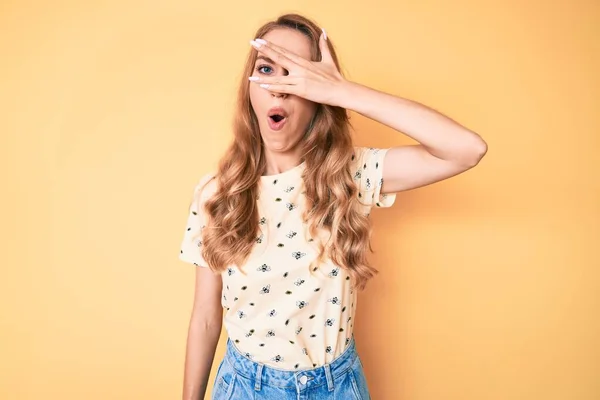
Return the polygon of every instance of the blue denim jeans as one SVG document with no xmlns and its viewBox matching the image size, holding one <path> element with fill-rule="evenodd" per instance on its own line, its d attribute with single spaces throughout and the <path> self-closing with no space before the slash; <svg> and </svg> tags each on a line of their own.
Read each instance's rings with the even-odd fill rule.
<svg viewBox="0 0 600 400">
<path fill-rule="evenodd" d="M 362 365 L 356 350 L 354 337 L 344 352 L 329 364 L 311 369 L 294 371 L 287 371 L 274 368 L 252 361 L 240 352 L 228 338 L 225 355 L 218 368 L 212 393 L 212 400 L 247 400 L 251 399 L 276 400 L 370 400 L 367 384 Z"/>
</svg>

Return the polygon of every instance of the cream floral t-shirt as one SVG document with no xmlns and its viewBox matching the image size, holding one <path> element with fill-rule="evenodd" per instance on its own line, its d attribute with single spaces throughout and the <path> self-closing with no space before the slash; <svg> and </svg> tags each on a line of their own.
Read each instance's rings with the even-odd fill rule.
<svg viewBox="0 0 600 400">
<path fill-rule="evenodd" d="M 231 265 L 222 273 L 223 289 L 221 302 L 225 310 L 224 323 L 228 335 L 240 352 L 254 361 L 284 370 L 308 369 L 329 363 L 343 352 L 350 340 L 353 331 L 357 294 L 351 287 L 349 274 L 328 259 L 310 270 L 309 266 L 318 254 L 317 241 L 324 238 L 311 238 L 301 217 L 305 201 L 302 174 L 304 167 L 304 163 L 280 174 L 261 177 L 258 202 L 261 234 L 256 238 L 255 246 L 243 269 L 245 276 L 235 265 Z M 383 160 L 388 149 L 355 147 L 351 172 L 359 190 L 356 205 L 367 216 L 373 207 L 390 207 L 395 201 L 396 194 L 381 194 Z M 216 190 L 216 181 L 210 174 L 203 177 L 195 188 L 179 258 L 200 267 L 207 266 L 200 253 L 202 242 L 196 238 L 205 224 L 202 205 Z"/>
</svg>

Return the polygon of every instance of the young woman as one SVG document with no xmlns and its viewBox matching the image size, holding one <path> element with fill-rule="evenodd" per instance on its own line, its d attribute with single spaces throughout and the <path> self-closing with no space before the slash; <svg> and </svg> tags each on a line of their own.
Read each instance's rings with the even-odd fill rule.
<svg viewBox="0 0 600 400">
<path fill-rule="evenodd" d="M 251 43 L 235 112 L 234 139 L 215 172 L 201 178 L 195 189 L 179 258 L 198 267 L 193 311 L 188 334 L 183 399 L 203 399 L 223 319 L 228 335 L 226 354 L 220 363 L 212 393 L 214 399 L 370 399 L 367 383 L 353 338 L 357 293 L 377 271 L 368 262 L 371 208 L 391 207 L 397 193 L 445 179 L 474 167 L 487 151 L 486 143 L 477 134 L 429 108 L 406 99 L 385 94 L 343 78 L 331 39 L 313 21 L 296 14 L 287 14 L 260 27 Z M 349 130 L 348 108 L 408 135 L 420 144 L 383 149 L 354 147 Z"/>
</svg>

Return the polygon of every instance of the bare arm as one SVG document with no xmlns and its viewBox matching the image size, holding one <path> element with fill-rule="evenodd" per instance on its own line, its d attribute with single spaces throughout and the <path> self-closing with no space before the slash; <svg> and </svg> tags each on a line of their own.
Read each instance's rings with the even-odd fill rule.
<svg viewBox="0 0 600 400">
<path fill-rule="evenodd" d="M 222 326 L 222 308 L 221 303 L 222 279 L 220 275 L 215 274 L 208 268 L 196 267 L 196 277 L 194 303 L 188 331 L 183 388 L 183 400 L 200 400 L 204 398 L 212 365 Z"/>
<path fill-rule="evenodd" d="M 384 93 L 356 83 L 348 82 L 343 86 L 344 90 L 340 91 L 339 104 L 405 134 L 420 143 L 419 144 L 394 147 L 387 152 L 383 168 L 383 180 L 382 193 L 394 193 L 431 184 L 459 174 L 477 165 L 487 151 L 487 144 L 479 135 L 444 115 L 418 102 Z"/>
</svg>

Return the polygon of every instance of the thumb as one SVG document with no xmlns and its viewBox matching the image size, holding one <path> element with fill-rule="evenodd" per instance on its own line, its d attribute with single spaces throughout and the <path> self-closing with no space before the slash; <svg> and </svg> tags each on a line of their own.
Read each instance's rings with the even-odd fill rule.
<svg viewBox="0 0 600 400">
<path fill-rule="evenodd" d="M 328 64 L 335 65 L 330 51 L 327 39 L 327 35 L 324 29 L 322 29 L 322 33 L 319 40 L 319 45 L 321 53 L 321 62 Z"/>
</svg>

